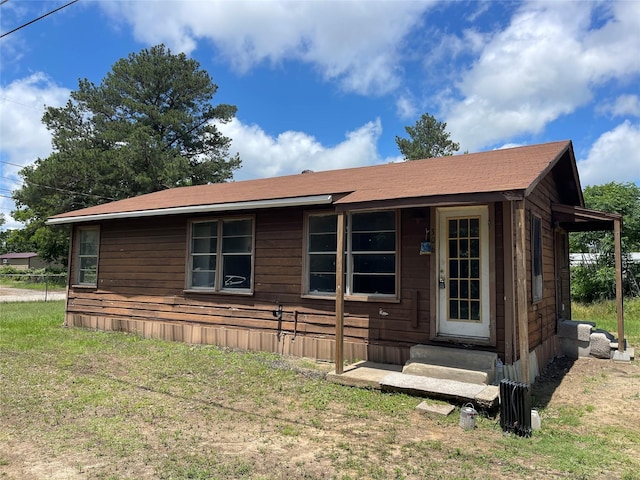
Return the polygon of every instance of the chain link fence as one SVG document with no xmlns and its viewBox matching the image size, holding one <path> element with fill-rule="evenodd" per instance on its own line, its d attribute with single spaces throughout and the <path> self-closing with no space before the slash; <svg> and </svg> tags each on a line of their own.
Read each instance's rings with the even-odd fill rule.
<svg viewBox="0 0 640 480">
<path fill-rule="evenodd" d="M 47 301 L 60 300 L 66 298 L 66 293 L 67 273 L 34 272 L 28 271 L 7 273 L 5 268 L 5 272 L 0 271 L 0 302 L 21 301 Z"/>
</svg>

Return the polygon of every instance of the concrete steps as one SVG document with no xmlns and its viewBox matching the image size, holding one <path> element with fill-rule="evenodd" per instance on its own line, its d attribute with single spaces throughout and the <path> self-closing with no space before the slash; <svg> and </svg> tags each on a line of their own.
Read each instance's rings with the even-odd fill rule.
<svg viewBox="0 0 640 480">
<path fill-rule="evenodd" d="M 490 385 L 494 383 L 496 372 L 495 367 L 497 359 L 497 354 L 491 352 L 426 345 L 413 345 L 410 350 L 410 358 L 403 368 L 402 373 L 409 375 L 414 375 L 474 384 Z"/>
<path fill-rule="evenodd" d="M 331 381 L 346 385 L 374 388 L 386 391 L 403 392 L 418 396 L 442 399 L 458 403 L 471 402 L 476 406 L 488 409 L 497 408 L 499 399 L 499 387 L 493 384 L 495 377 L 495 364 L 497 357 L 496 353 L 427 345 L 416 345 L 411 348 L 410 359 L 403 367 L 396 365 L 386 365 L 363 361 L 345 368 L 342 374 L 329 373 L 327 378 Z"/>
</svg>

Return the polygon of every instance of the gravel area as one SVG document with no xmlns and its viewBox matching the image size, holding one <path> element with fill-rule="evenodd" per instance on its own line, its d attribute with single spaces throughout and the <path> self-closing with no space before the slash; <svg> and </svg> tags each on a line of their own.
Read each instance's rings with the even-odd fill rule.
<svg viewBox="0 0 640 480">
<path fill-rule="evenodd" d="M 19 302 L 63 300 L 66 298 L 66 292 L 61 290 L 51 290 L 47 292 L 43 291 L 4 287 L 0 286 L 0 303 L 5 302 Z"/>
</svg>

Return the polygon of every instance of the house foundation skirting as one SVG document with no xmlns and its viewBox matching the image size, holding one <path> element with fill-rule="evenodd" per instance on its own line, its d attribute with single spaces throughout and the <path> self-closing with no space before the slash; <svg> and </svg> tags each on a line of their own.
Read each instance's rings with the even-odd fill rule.
<svg viewBox="0 0 640 480">
<path fill-rule="evenodd" d="M 561 341 L 556 334 L 546 340 L 529 353 L 530 377 L 528 383 L 533 384 L 536 378 L 549 362 L 557 355 L 561 354 Z M 504 366 L 504 377 L 510 380 L 518 381 L 522 381 L 520 371 L 520 359 L 512 364 Z"/>
<path fill-rule="evenodd" d="M 143 337 L 197 344 L 204 344 L 243 350 L 262 351 L 308 358 L 324 361 L 333 362 L 335 353 L 335 340 L 331 338 L 314 337 L 290 332 L 280 332 L 255 330 L 216 326 L 193 323 L 176 323 L 150 320 L 105 316 L 88 315 L 68 313 L 64 325 L 71 327 L 79 327 L 103 331 L 117 331 L 135 334 Z M 361 360 L 367 360 L 385 363 L 402 363 L 408 354 L 408 348 L 383 345 L 375 345 L 344 340 L 344 362 L 352 363 Z"/>
</svg>

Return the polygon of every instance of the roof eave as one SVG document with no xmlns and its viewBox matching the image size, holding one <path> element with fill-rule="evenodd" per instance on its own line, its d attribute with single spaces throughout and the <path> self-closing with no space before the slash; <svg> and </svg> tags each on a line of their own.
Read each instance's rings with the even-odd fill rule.
<svg viewBox="0 0 640 480">
<path fill-rule="evenodd" d="M 525 190 L 525 197 L 528 197 L 534 190 L 542 179 L 551 172 L 558 163 L 563 158 L 565 154 L 568 154 L 569 158 L 568 160 L 571 168 L 571 174 L 575 183 L 578 202 L 577 206 L 582 207 L 584 206 L 584 201 L 576 163 L 575 157 L 571 140 L 568 140 L 565 146 L 547 166 L 531 183 Z"/>
<path fill-rule="evenodd" d="M 58 218 L 54 217 L 48 219 L 46 224 L 53 225 L 94 222 L 106 220 L 138 218 L 165 215 L 191 214 L 221 212 L 230 212 L 257 209 L 298 206 L 317 205 L 324 205 L 332 203 L 333 198 L 332 195 L 315 195 L 310 196 L 252 201 L 200 205 L 157 209 L 141 210 L 126 212 L 116 212 L 88 215 L 65 217 Z"/>
<path fill-rule="evenodd" d="M 387 199 L 357 202 L 339 201 L 334 202 L 337 211 L 347 211 L 381 209 L 433 207 L 459 205 L 472 205 L 506 201 L 523 200 L 525 191 L 522 189 L 515 190 L 492 192 L 480 192 L 459 194 L 435 195 L 420 197 L 411 197 Z"/>
</svg>

